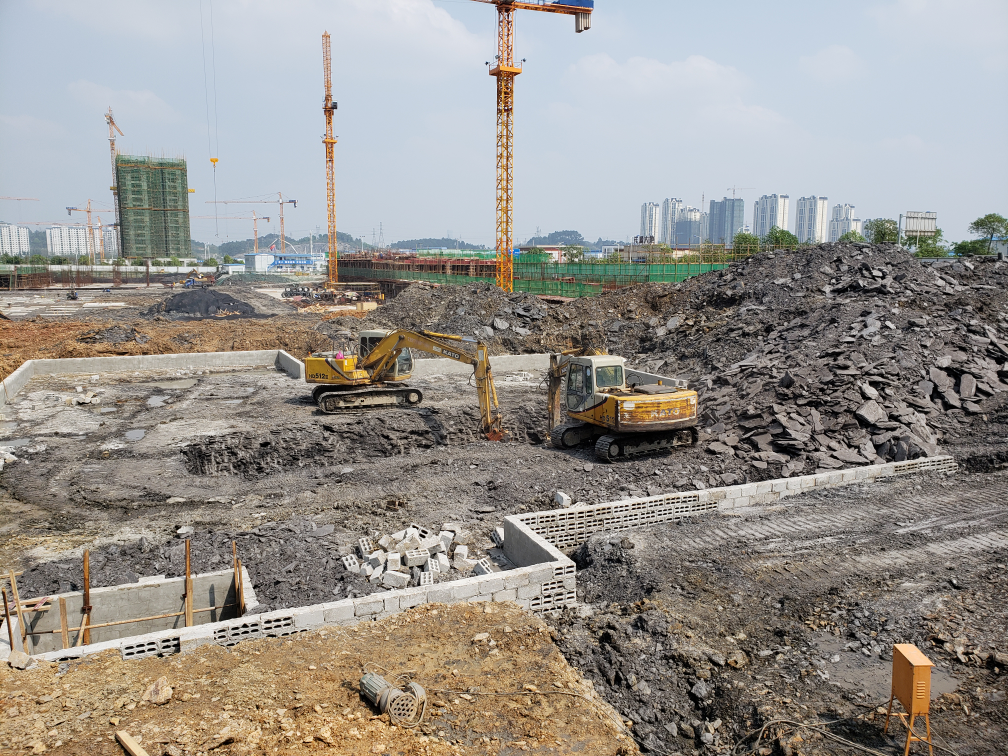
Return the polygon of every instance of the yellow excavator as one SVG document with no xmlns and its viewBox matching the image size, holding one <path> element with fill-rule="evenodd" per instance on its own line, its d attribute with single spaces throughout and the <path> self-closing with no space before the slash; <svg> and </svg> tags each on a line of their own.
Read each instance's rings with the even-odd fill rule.
<svg viewBox="0 0 1008 756">
<path fill-rule="evenodd" d="M 559 448 L 572 448 L 593 440 L 596 458 L 604 462 L 651 452 L 696 444 L 698 395 L 688 388 L 685 380 L 629 369 L 623 357 L 566 352 L 551 354 L 548 381 L 548 424 L 552 446 Z M 565 408 L 567 419 L 561 424 L 561 414 Z"/>
<path fill-rule="evenodd" d="M 421 403 L 423 396 L 419 389 L 405 385 L 413 370 L 412 349 L 471 365 L 474 371 L 481 416 L 481 431 L 489 440 L 501 440 L 505 437 L 486 344 L 471 338 L 423 331 L 395 330 L 369 330 L 360 332 L 356 348 L 311 353 L 305 360 L 306 382 L 317 384 L 312 393 L 313 399 L 324 413 L 337 413 L 346 410 L 395 405 L 414 406 Z M 475 352 L 469 352 L 462 344 L 475 345 Z"/>
</svg>

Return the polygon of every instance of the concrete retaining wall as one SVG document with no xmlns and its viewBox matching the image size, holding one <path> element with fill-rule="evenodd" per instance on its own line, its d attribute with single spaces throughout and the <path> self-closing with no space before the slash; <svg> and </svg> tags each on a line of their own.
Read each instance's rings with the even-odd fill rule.
<svg viewBox="0 0 1008 756">
<path fill-rule="evenodd" d="M 839 487 L 925 471 L 953 472 L 958 468 L 955 460 L 948 455 L 896 463 L 889 463 L 698 491 L 663 494 L 595 505 L 579 506 L 518 515 L 504 520 L 516 519 L 559 549 L 570 549 L 586 541 L 591 535 L 601 532 L 617 532 L 713 511 L 732 512 L 754 504 L 773 503 L 790 496 L 816 489 Z"/>
<path fill-rule="evenodd" d="M 490 355 L 491 367 L 497 380 L 506 372 L 525 370 L 544 370 L 549 368 L 549 354 Z M 433 375 L 469 375 L 472 371 L 472 366 L 443 358 L 421 358 L 415 360 L 412 376 L 416 378 L 427 378 Z"/>
<path fill-rule="evenodd" d="M 0 407 L 7 403 L 36 375 L 72 374 L 97 374 L 118 372 L 247 367 L 272 367 L 287 373 L 291 378 L 304 380 L 304 363 L 282 350 L 249 351 L 96 357 L 29 360 L 23 364 L 2 382 L 0 394 Z"/>
<path fill-rule="evenodd" d="M 184 616 L 166 617 L 104 627 L 92 626 L 130 619 L 140 619 L 185 611 L 185 592 L 184 577 L 166 578 L 145 578 L 141 582 L 94 589 L 90 591 L 91 611 L 90 649 L 98 646 L 119 648 L 121 639 L 174 630 L 184 627 Z M 60 597 L 65 601 L 70 642 L 75 642 L 82 616 L 83 592 L 71 592 L 49 596 L 50 609 L 44 612 L 26 614 L 28 633 L 43 633 L 26 637 L 32 654 L 63 653 L 59 604 Z M 194 613 L 194 626 L 217 623 L 237 616 L 232 569 L 193 575 Z M 242 577 L 247 610 L 258 605 L 253 588 L 243 567 Z M 5 634 L 2 641 L 4 653 L 9 653 L 8 640 Z M 198 611 L 210 607 L 217 607 L 211 611 Z"/>
<path fill-rule="evenodd" d="M 259 614 L 246 613 L 243 617 L 99 642 L 70 649 L 57 648 L 37 655 L 44 660 L 63 660 L 113 649 L 119 650 L 124 658 L 139 658 L 152 655 L 168 655 L 211 643 L 230 647 L 245 639 L 283 636 L 327 626 L 351 625 L 361 621 L 381 619 L 424 603 L 476 603 L 490 601 L 512 601 L 534 612 L 543 612 L 575 604 L 575 565 L 570 559 L 523 524 L 509 517 L 505 524 L 506 532 L 505 552 L 516 567 L 508 570 L 420 587 L 382 592 L 363 597 Z M 254 592 L 246 574 L 243 581 L 247 604 L 254 604 Z M 97 606 L 96 590 L 116 591 L 134 586 L 92 590 L 92 605 Z M 0 648 L 0 660 L 10 652 L 5 643 Z M 168 586 L 166 590 L 178 592 L 179 586 Z M 530 564 L 524 558 L 542 560 Z M 75 605 L 79 616 L 80 598 Z"/>
</svg>

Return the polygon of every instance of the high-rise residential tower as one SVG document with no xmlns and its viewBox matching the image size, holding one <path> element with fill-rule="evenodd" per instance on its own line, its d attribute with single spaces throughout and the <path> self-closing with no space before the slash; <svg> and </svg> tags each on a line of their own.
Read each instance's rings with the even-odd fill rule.
<svg viewBox="0 0 1008 756">
<path fill-rule="evenodd" d="M 800 243 L 821 243 L 826 240 L 828 217 L 828 198 L 814 196 L 800 197 L 797 204 L 796 221 L 796 235 Z"/>
<path fill-rule="evenodd" d="M 731 247 L 735 234 L 744 228 L 744 200 L 740 198 L 731 199 L 726 197 L 721 201 L 711 200 L 708 220 L 709 240 L 715 244 L 722 244 Z"/>
<path fill-rule="evenodd" d="M 674 245 L 676 238 L 676 225 L 684 206 L 682 199 L 670 198 L 666 198 L 662 204 L 661 217 L 661 233 L 658 241 L 664 244 Z"/>
<path fill-rule="evenodd" d="M 28 255 L 30 251 L 29 234 L 29 228 L 14 225 L 0 224 L 0 254 L 15 256 L 23 256 Z"/>
<path fill-rule="evenodd" d="M 644 202 L 641 208 L 641 216 L 640 237 L 651 237 L 658 241 L 661 235 L 660 220 L 660 207 L 657 203 L 651 202 Z"/>
<path fill-rule="evenodd" d="M 752 233 L 761 239 L 765 237 L 774 226 L 787 231 L 789 220 L 789 195 L 762 195 L 755 203 L 752 228 Z"/>
<path fill-rule="evenodd" d="M 833 206 L 832 213 L 829 225 L 829 241 L 832 242 L 838 241 L 843 235 L 851 231 L 855 231 L 859 234 L 863 234 L 863 225 L 861 220 L 854 217 L 854 206 L 849 204 L 838 204 Z"/>
</svg>

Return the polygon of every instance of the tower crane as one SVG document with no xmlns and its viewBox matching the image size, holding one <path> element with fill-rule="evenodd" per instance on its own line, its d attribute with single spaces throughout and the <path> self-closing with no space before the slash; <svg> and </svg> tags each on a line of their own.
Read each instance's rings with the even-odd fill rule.
<svg viewBox="0 0 1008 756">
<path fill-rule="evenodd" d="M 196 216 L 200 219 L 217 219 L 252 220 L 254 228 L 254 253 L 258 255 L 258 241 L 257 220 L 263 220 L 267 222 L 271 220 L 269 216 L 261 217 L 256 215 L 254 209 L 250 218 L 247 216 Z"/>
<path fill-rule="evenodd" d="M 323 138 L 326 154 L 327 202 L 328 220 L 328 274 L 327 289 L 334 289 L 338 281 L 335 206 L 334 149 L 336 142 L 333 132 L 333 116 L 338 104 L 332 100 L 330 36 L 327 31 L 322 34 L 323 52 L 324 84 L 325 91 L 323 106 L 326 122 L 326 132 Z"/>
<path fill-rule="evenodd" d="M 88 199 L 87 204 L 85 208 L 71 207 L 66 208 L 68 216 L 72 216 L 72 212 L 86 212 L 87 222 L 88 254 L 92 261 L 96 260 L 95 254 L 96 246 L 94 235 L 94 228 L 92 224 L 92 212 L 97 209 L 92 207 L 92 200 Z M 104 262 L 104 246 L 102 242 L 101 249 L 101 261 Z"/>
<path fill-rule="evenodd" d="M 578 34 L 590 28 L 594 0 L 475 0 L 495 5 L 498 11 L 497 36 L 497 56 L 488 73 L 497 79 L 497 129 L 496 230 L 497 286 L 508 292 L 513 291 L 513 138 L 514 77 L 522 72 L 521 61 L 516 65 L 513 52 L 514 32 L 514 10 L 531 10 L 575 16 L 575 30 Z"/>
<path fill-rule="evenodd" d="M 116 240 L 118 247 L 118 252 L 120 256 L 124 255 L 122 237 L 121 223 L 117 181 L 116 164 L 116 156 L 117 154 L 115 134 L 117 131 L 120 136 L 124 136 L 115 121 L 110 105 L 108 111 L 105 115 L 105 119 L 109 129 L 109 136 L 112 174 L 113 181 L 110 189 L 113 194 L 113 201 L 115 217 Z"/>
<path fill-rule="evenodd" d="M 215 200 L 206 202 L 209 204 L 279 204 L 280 235 L 281 249 L 281 256 L 285 253 L 284 209 L 284 204 L 293 204 L 296 209 L 297 200 L 288 199 L 284 200 L 281 192 L 278 192 L 278 200 L 227 200 L 221 201 Z"/>
</svg>

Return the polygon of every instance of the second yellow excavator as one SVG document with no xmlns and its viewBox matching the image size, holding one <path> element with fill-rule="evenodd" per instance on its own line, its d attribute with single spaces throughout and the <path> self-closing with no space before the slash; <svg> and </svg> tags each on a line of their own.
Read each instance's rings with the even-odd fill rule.
<svg viewBox="0 0 1008 756">
<path fill-rule="evenodd" d="M 472 365 L 480 405 L 481 431 L 489 440 L 501 440 L 505 437 L 486 344 L 471 338 L 423 331 L 397 330 L 370 330 L 360 332 L 356 348 L 311 353 L 305 360 L 306 382 L 317 384 L 312 393 L 313 398 L 323 412 L 334 413 L 354 409 L 396 405 L 415 406 L 423 400 L 422 391 L 403 383 L 411 377 L 414 365 L 411 349 Z M 476 348 L 471 353 L 464 345 L 472 345 Z"/>
<path fill-rule="evenodd" d="M 631 369 L 623 357 L 566 352 L 551 354 L 547 385 L 548 428 L 552 445 L 558 448 L 574 448 L 587 441 L 594 443 L 596 458 L 603 462 L 695 444 L 697 439 L 698 394 L 689 389 L 685 380 Z M 562 423 L 561 418 L 564 408 L 568 419 Z"/>
</svg>

